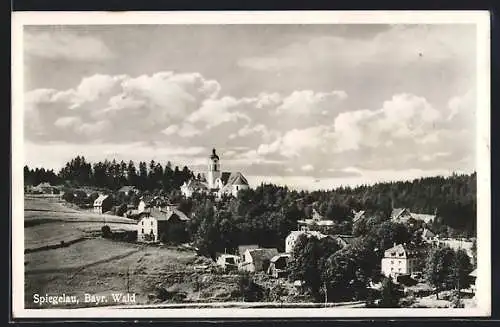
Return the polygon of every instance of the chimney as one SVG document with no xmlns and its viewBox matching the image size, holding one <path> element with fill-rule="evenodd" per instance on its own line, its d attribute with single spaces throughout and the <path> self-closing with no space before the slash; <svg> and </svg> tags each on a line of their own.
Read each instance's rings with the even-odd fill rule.
<svg viewBox="0 0 500 327">
<path fill-rule="evenodd" d="M 397 247 L 395 246 L 397 245 L 395 241 L 393 244 L 393 247 Z"/>
</svg>

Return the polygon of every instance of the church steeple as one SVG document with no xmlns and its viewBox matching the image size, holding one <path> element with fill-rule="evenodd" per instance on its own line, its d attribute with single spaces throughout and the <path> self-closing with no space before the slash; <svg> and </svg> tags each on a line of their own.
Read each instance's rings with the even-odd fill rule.
<svg viewBox="0 0 500 327">
<path fill-rule="evenodd" d="M 215 147 L 212 151 L 212 153 L 209 158 L 208 163 L 208 170 L 207 179 L 208 185 L 210 189 L 216 188 L 216 180 L 220 177 L 221 173 L 220 170 L 219 157 L 216 153 Z"/>
</svg>

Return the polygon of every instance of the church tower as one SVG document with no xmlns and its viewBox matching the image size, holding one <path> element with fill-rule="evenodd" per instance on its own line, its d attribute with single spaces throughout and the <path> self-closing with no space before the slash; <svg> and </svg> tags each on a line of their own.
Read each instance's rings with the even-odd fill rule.
<svg viewBox="0 0 500 327">
<path fill-rule="evenodd" d="M 221 174 L 220 168 L 219 157 L 216 153 L 215 147 L 212 151 L 212 153 L 209 158 L 208 165 L 208 171 L 207 178 L 208 186 L 211 190 L 212 189 L 217 187 L 216 182 L 217 179 L 220 178 Z"/>
</svg>

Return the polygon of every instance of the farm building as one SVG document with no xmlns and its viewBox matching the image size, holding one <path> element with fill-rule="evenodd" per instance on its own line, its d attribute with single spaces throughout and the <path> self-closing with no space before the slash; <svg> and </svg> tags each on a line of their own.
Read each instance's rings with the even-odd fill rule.
<svg viewBox="0 0 500 327">
<path fill-rule="evenodd" d="M 401 222 L 406 223 L 410 219 L 412 219 L 422 221 L 426 223 L 426 224 L 430 224 L 435 219 L 435 215 L 412 213 L 409 209 L 405 208 L 396 208 L 392 210 L 391 216 L 391 220 L 395 221 L 396 222 Z"/>
<path fill-rule="evenodd" d="M 221 254 L 217 259 L 217 264 L 225 270 L 237 270 L 240 262 L 240 257 L 236 255 L 228 254 Z"/>
<path fill-rule="evenodd" d="M 113 206 L 112 199 L 109 195 L 101 195 L 94 201 L 93 208 L 94 213 L 102 214 L 110 210 L 111 210 L 112 206 Z"/>
<path fill-rule="evenodd" d="M 169 242 L 178 243 L 183 242 L 187 240 L 187 223 L 189 219 L 184 213 L 177 209 L 169 206 L 165 210 L 157 208 L 151 209 L 149 215 L 141 218 L 138 223 L 137 238 L 139 242 L 161 242 L 165 243 Z"/>
<path fill-rule="evenodd" d="M 278 250 L 275 248 L 260 248 L 258 249 L 247 249 L 244 254 L 243 260 L 240 264 L 239 269 L 250 272 L 267 271 L 270 261 L 274 256 L 278 255 Z"/>
<path fill-rule="evenodd" d="M 286 276 L 288 263 L 291 257 L 291 255 L 286 253 L 282 253 L 275 256 L 270 259 L 270 262 L 268 270 L 268 274 L 276 278 L 284 277 Z"/>
</svg>

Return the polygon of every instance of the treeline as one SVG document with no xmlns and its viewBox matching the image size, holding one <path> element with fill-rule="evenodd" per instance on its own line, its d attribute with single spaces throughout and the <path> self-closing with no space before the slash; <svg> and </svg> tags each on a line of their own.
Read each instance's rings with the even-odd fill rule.
<svg viewBox="0 0 500 327">
<path fill-rule="evenodd" d="M 24 167 L 24 185 L 37 185 L 43 182 L 48 182 L 53 185 L 61 184 L 61 180 L 53 170 L 47 170 L 43 168 L 39 168 L 31 169 L 27 166 Z"/>
<path fill-rule="evenodd" d="M 38 169 L 32 170 L 25 165 L 25 185 L 34 185 L 46 181 L 52 184 L 59 184 L 63 182 L 67 183 L 73 186 L 93 186 L 115 190 L 125 185 L 132 185 L 143 191 L 164 191 L 168 192 L 172 190 L 179 189 L 184 182 L 195 176 L 185 165 L 181 170 L 177 165 L 175 168 L 169 160 L 164 166 L 159 162 L 152 160 L 148 163 L 141 161 L 137 165 L 132 161 L 127 162 L 123 161 L 109 160 L 100 161 L 93 164 L 89 162 L 82 156 L 78 156 L 69 162 L 55 175 L 53 171 L 47 171 Z"/>
</svg>

